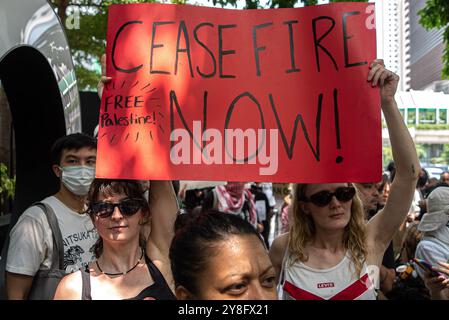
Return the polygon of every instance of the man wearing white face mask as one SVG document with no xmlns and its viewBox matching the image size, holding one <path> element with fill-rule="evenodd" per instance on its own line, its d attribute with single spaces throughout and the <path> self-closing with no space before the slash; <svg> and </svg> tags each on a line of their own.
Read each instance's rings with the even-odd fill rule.
<svg viewBox="0 0 449 320">
<path fill-rule="evenodd" d="M 67 273 L 73 272 L 86 265 L 95 258 L 91 249 L 97 240 L 98 236 L 88 215 L 84 213 L 84 204 L 86 195 L 95 176 L 96 150 L 96 140 L 84 134 L 76 133 L 57 139 L 52 148 L 52 168 L 55 174 L 60 180 L 60 190 L 54 195 L 40 201 L 53 208 L 62 237 L 64 255 L 63 268 Z M 42 208 L 38 206 L 30 206 L 21 216 L 11 232 L 6 268 L 6 286 L 8 299 L 28 299 L 36 273 L 40 270 L 50 269 L 52 265 L 54 248 L 52 230 Z"/>
</svg>

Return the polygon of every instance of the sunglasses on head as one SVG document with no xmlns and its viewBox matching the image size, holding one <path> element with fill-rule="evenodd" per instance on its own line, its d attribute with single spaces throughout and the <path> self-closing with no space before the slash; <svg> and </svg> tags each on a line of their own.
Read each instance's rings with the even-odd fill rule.
<svg viewBox="0 0 449 320">
<path fill-rule="evenodd" d="M 355 188 L 351 186 L 346 187 L 340 187 L 335 190 L 335 192 L 332 192 L 325 190 L 318 192 L 312 195 L 308 198 L 304 196 L 301 200 L 308 202 L 311 202 L 317 206 L 322 207 L 326 206 L 331 202 L 334 195 L 338 201 L 342 202 L 346 202 L 352 199 L 356 192 Z"/>
<path fill-rule="evenodd" d="M 106 218 L 110 217 L 113 213 L 116 207 L 118 207 L 122 215 L 127 216 L 131 216 L 135 214 L 142 208 L 144 204 L 142 199 L 126 199 L 117 203 L 101 202 L 93 203 L 90 207 L 90 212 L 98 217 L 102 218 Z"/>
</svg>

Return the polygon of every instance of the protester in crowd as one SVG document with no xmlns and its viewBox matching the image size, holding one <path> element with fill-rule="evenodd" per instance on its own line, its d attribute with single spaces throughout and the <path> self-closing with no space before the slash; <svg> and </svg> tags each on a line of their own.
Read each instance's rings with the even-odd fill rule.
<svg viewBox="0 0 449 320">
<path fill-rule="evenodd" d="M 392 183 L 393 183 L 396 172 L 396 166 L 394 162 L 395 161 L 390 161 L 390 162 L 387 166 L 386 170 L 389 175 L 389 178 Z"/>
<path fill-rule="evenodd" d="M 449 171 L 445 171 L 441 173 L 440 178 L 440 182 L 444 184 L 449 185 Z"/>
<path fill-rule="evenodd" d="M 448 171 L 444 171 L 440 174 L 440 178 L 438 179 L 434 177 L 430 178 L 426 186 L 423 190 L 424 197 L 427 198 L 431 192 L 437 188 L 442 187 L 449 187 L 449 173 Z"/>
<path fill-rule="evenodd" d="M 415 193 L 414 200 L 417 199 L 417 205 L 420 209 L 419 217 L 419 221 L 423 215 L 427 212 L 426 204 L 425 200 L 427 196 L 426 192 L 425 192 L 429 182 L 429 175 L 427 171 L 423 168 L 422 167 L 420 174 L 417 184 L 416 190 Z"/>
<path fill-rule="evenodd" d="M 367 220 L 370 220 L 378 211 L 379 200 L 380 196 L 376 183 L 358 183 L 353 185 L 356 187 L 357 193 L 362 203 L 366 221 Z"/>
<path fill-rule="evenodd" d="M 172 229 L 176 214 L 166 214 L 177 211 L 178 205 L 173 189 L 177 183 L 153 181 L 150 188 L 150 181 L 145 181 L 96 180 L 96 186 L 91 188 L 88 211 L 94 224 L 99 225 L 105 232 L 95 245 L 94 250 L 97 261 L 69 277 L 64 278 L 59 285 L 55 299 L 112 299 L 127 298 L 141 288 L 145 288 L 131 299 L 174 299 L 173 293 L 167 285 L 172 286 L 171 274 L 169 270 L 168 249 L 173 234 Z M 105 223 L 113 224 L 119 221 L 129 223 L 124 232 L 124 241 L 111 242 L 106 238 L 114 233 L 104 228 Z M 120 251 L 114 251 L 114 247 L 136 247 L 136 238 L 137 236 L 137 246 L 142 254 L 133 267 L 125 271 L 113 273 L 103 271 L 105 267 L 101 268 L 100 258 L 106 266 L 113 269 L 124 270 L 132 261 L 136 261 L 135 252 L 126 250 L 127 256 L 122 255 Z M 113 79 L 106 76 L 106 55 L 101 57 L 102 75 L 97 87 L 99 97 L 102 97 L 104 86 Z M 102 218 L 100 210 L 104 210 L 108 216 Z M 137 268 L 131 276 L 127 274 Z M 138 200 L 133 203 L 126 200 Z M 122 227 L 117 227 L 118 234 Z M 138 226 L 134 226 L 137 218 Z M 128 199 L 131 194 L 134 199 Z M 130 233 L 132 237 L 133 242 L 129 238 Z M 125 232 L 128 228 L 132 232 Z M 98 126 L 95 131 L 98 135 Z M 148 286 L 152 281 L 153 285 Z"/>
<path fill-rule="evenodd" d="M 251 189 L 250 190 L 254 197 L 254 201 L 256 209 L 257 215 L 257 220 L 262 224 L 263 228 L 261 233 L 263 237 L 266 247 L 269 248 L 269 242 L 270 224 L 273 213 L 273 211 L 268 198 L 266 194 L 262 190 L 261 184 L 255 184 L 257 183 L 251 185 Z"/>
<path fill-rule="evenodd" d="M 357 193 L 362 203 L 363 208 L 365 215 L 366 220 L 368 221 L 378 213 L 380 197 L 377 184 L 373 183 L 357 183 L 356 185 Z M 392 289 L 394 281 L 396 275 L 395 270 L 395 258 L 393 248 L 393 244 L 394 243 L 390 242 L 386 250 L 382 260 L 382 264 L 379 272 L 380 288 L 381 292 L 385 295 Z"/>
<path fill-rule="evenodd" d="M 246 221 L 236 216 L 214 210 L 207 210 L 197 215 L 193 214 L 180 215 L 177 220 L 175 236 L 170 248 L 170 254 L 171 268 L 176 287 L 175 291 L 178 299 L 196 299 L 200 300 L 229 299 L 248 299 L 252 300 L 263 299 L 277 299 L 275 273 L 262 239 L 255 229 Z"/>
<path fill-rule="evenodd" d="M 429 292 L 423 281 L 418 275 L 416 270 L 416 266 L 413 265 L 412 260 L 414 257 L 417 246 L 422 237 L 422 233 L 417 229 L 419 222 L 415 221 L 406 227 L 404 222 L 404 227 L 405 231 L 403 245 L 399 252 L 397 260 L 397 269 L 398 275 L 395 280 L 392 290 L 386 294 L 386 297 L 391 300 L 430 300 Z"/>
<path fill-rule="evenodd" d="M 261 188 L 263 193 L 267 196 L 269 202 L 269 206 L 273 211 L 276 205 L 276 201 L 273 190 L 273 184 L 270 182 L 264 182 L 262 183 L 258 183 L 258 184 Z"/>
<path fill-rule="evenodd" d="M 445 258 L 449 253 L 447 248 L 448 244 L 447 227 L 444 222 L 448 217 L 438 208 L 445 208 L 449 213 L 449 198 L 447 198 L 449 189 L 445 188 L 438 188 L 429 195 L 429 213 L 424 215 L 421 222 L 416 221 L 407 226 L 405 236 L 404 244 L 400 254 L 399 263 L 406 265 L 410 265 L 412 258 L 416 257 L 432 265 L 435 271 L 442 273 L 442 276 L 434 276 L 422 269 L 417 264 L 412 263 L 413 273 L 409 276 L 401 278 L 396 282 L 392 292 L 387 296 L 391 299 L 411 299 L 415 300 L 420 299 L 448 299 L 448 287 L 447 275 L 449 275 L 448 265 L 444 264 Z M 421 232 L 420 229 L 429 230 L 429 232 Z M 441 228 L 436 226 L 441 223 Z M 437 228 L 432 231 L 429 229 Z"/>
<path fill-rule="evenodd" d="M 60 180 L 60 185 L 57 193 L 41 201 L 50 207 L 56 216 L 59 228 L 62 236 L 64 254 L 63 267 L 67 273 L 75 271 L 89 263 L 94 257 L 90 250 L 98 238 L 89 216 L 84 213 L 84 202 L 91 183 L 95 176 L 96 150 L 96 141 L 91 137 L 80 133 L 76 133 L 59 138 L 52 146 L 51 155 L 53 172 Z M 39 270 L 51 269 L 55 252 L 52 233 L 49 222 L 41 206 L 32 205 L 23 213 L 11 231 L 6 267 L 6 283 L 7 295 L 9 299 L 28 299 L 34 277 Z"/>
<path fill-rule="evenodd" d="M 416 249 L 424 234 L 418 230 L 419 221 L 415 221 L 406 228 L 404 237 L 403 244 L 399 253 L 399 256 L 397 260 L 400 263 L 406 263 L 410 261 L 415 257 Z"/>
<path fill-rule="evenodd" d="M 281 299 L 376 299 L 375 285 L 379 276 L 379 270 L 384 253 L 394 234 L 406 216 L 411 203 L 420 167 L 413 141 L 398 109 L 394 97 L 397 88 L 399 77 L 384 68 L 383 61 L 376 60 L 371 63 L 368 79 L 375 86 L 380 85 L 381 106 L 388 127 L 396 168 L 395 178 L 385 207 L 366 223 L 360 200 L 355 194 L 355 188 L 348 183 L 310 184 L 299 184 L 295 186 L 293 205 L 292 224 L 290 232 L 277 238 L 272 244 L 270 255 L 282 288 Z"/>
<path fill-rule="evenodd" d="M 273 184 L 270 182 L 264 182 L 258 184 L 261 188 L 263 193 L 266 195 L 269 202 L 270 210 L 270 215 L 266 221 L 266 222 L 261 224 L 263 224 L 263 230 L 262 234 L 264 235 L 264 239 L 266 239 L 266 243 L 268 244 L 268 238 L 271 232 L 271 220 L 277 211 L 275 208 L 276 206 L 276 201 L 273 190 Z M 269 245 L 267 245 L 268 249 Z"/>
<path fill-rule="evenodd" d="M 291 207 L 292 200 L 292 196 L 291 183 L 288 188 L 289 192 L 283 199 L 283 203 L 281 206 L 281 234 L 285 233 L 289 231 L 291 218 L 290 219 L 291 214 L 291 210 L 292 206 Z"/>
<path fill-rule="evenodd" d="M 433 180 L 436 178 L 431 178 L 428 184 L 424 190 L 425 198 L 427 199 L 431 192 L 438 188 L 442 187 L 449 188 L 449 184 L 446 183 L 441 180 Z M 426 211 L 427 213 L 427 208 Z"/>
<path fill-rule="evenodd" d="M 94 248 L 96 260 L 79 271 L 65 277 L 60 283 L 56 292 L 55 299 L 89 300 L 94 299 L 135 299 L 139 300 L 148 299 L 175 299 L 171 287 L 173 283 L 168 255 L 178 208 L 174 191 L 170 181 L 151 181 L 150 190 L 150 203 L 155 202 L 152 206 L 157 206 L 157 210 L 151 212 L 148 203 L 143 195 L 144 191 L 140 182 L 129 180 L 117 180 L 95 179 L 88 195 L 88 212 L 100 237 Z M 146 224 L 151 217 L 151 231 L 147 239 L 143 238 L 141 233 L 142 225 Z"/>
<path fill-rule="evenodd" d="M 285 203 L 287 204 L 283 206 L 281 212 L 281 234 L 285 233 L 289 231 L 290 225 L 291 204 Z"/>
<path fill-rule="evenodd" d="M 202 207 L 206 192 L 202 189 L 191 189 L 189 190 L 185 190 L 184 194 L 184 198 L 182 202 L 184 208 L 188 213 L 193 211 L 194 209 L 198 207 Z"/>
<path fill-rule="evenodd" d="M 379 193 L 378 210 L 379 210 L 383 209 L 385 205 L 389 195 L 391 187 L 391 182 L 388 175 L 387 174 L 383 174 L 382 176 L 382 180 L 377 184 L 377 188 Z"/>
<path fill-rule="evenodd" d="M 386 296 L 389 300 L 431 300 L 431 295 L 430 297 L 429 291 L 424 284 L 423 280 L 417 275 L 413 267 L 408 264 L 404 266 L 407 270 L 399 274 L 396 278 L 393 288 Z"/>
<path fill-rule="evenodd" d="M 261 232 L 263 230 L 263 226 L 257 221 L 257 212 L 255 206 L 254 197 L 250 190 L 246 188 L 244 182 L 229 182 L 225 185 L 219 185 L 212 189 L 205 198 L 203 204 L 203 211 L 206 211 L 210 209 L 215 209 L 219 211 L 236 215 L 249 222 L 258 230 Z"/>
<path fill-rule="evenodd" d="M 428 213 L 425 214 L 418 225 L 418 230 L 423 233 L 423 237 L 417 247 L 415 257 L 426 261 L 432 265 L 436 266 L 438 262 L 447 262 L 449 258 L 449 229 L 448 225 L 449 219 L 449 188 L 440 187 L 431 192 L 427 199 Z M 423 280 L 425 277 L 425 271 L 419 268 L 417 270 L 419 275 Z"/>
<path fill-rule="evenodd" d="M 426 186 L 423 191 L 425 199 L 426 198 L 427 198 L 431 191 L 432 191 L 440 184 L 440 180 L 439 179 L 435 177 L 430 177 Z"/>
<path fill-rule="evenodd" d="M 408 220 L 409 223 L 415 220 L 420 220 L 422 215 L 426 212 L 426 204 L 424 194 L 424 190 L 428 182 L 428 174 L 426 170 L 422 168 L 420 172 L 418 180 L 416 186 L 414 196 L 410 210 Z"/>
</svg>

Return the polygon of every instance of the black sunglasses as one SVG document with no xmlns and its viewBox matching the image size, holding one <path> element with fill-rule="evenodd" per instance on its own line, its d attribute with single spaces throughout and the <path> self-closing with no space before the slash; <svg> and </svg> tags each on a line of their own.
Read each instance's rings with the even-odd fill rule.
<svg viewBox="0 0 449 320">
<path fill-rule="evenodd" d="M 332 200 L 334 195 L 338 201 L 342 202 L 346 202 L 352 199 L 356 192 L 355 188 L 351 186 L 346 187 L 340 187 L 335 190 L 335 192 L 331 192 L 326 190 L 318 192 L 312 195 L 308 198 L 304 196 L 301 200 L 308 202 L 311 202 L 317 206 L 323 207 L 329 204 Z"/>
<path fill-rule="evenodd" d="M 131 216 L 135 214 L 142 208 L 144 204 L 144 200 L 140 199 L 126 199 L 117 203 L 101 202 L 93 203 L 90 207 L 90 213 L 94 214 L 101 218 L 106 218 L 110 217 L 113 213 L 116 207 L 118 207 L 121 213 L 125 216 Z"/>
</svg>

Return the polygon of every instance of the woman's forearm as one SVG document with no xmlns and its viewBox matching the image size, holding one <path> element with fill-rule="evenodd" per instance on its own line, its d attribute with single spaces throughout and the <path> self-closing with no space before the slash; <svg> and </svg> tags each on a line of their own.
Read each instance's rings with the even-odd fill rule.
<svg viewBox="0 0 449 320">
<path fill-rule="evenodd" d="M 398 109 L 396 101 L 393 99 L 382 100 L 382 109 L 388 129 L 394 159 L 396 167 L 396 172 L 395 179 L 417 180 L 420 170 L 420 164 L 417 155 L 414 143 L 412 139 L 401 115 Z M 410 189 L 414 189 L 415 185 Z"/>
</svg>

